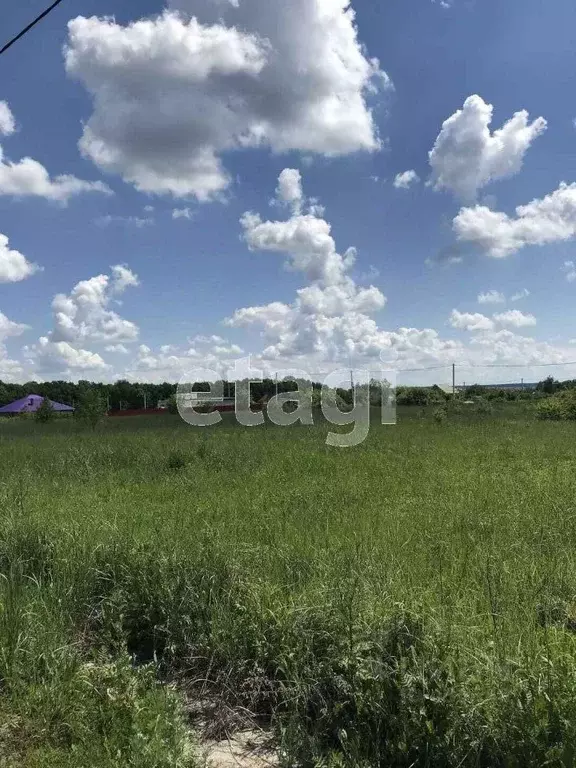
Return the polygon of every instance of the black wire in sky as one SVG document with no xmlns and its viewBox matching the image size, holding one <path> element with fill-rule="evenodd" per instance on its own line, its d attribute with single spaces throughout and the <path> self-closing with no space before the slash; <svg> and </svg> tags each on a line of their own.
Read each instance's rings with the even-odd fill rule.
<svg viewBox="0 0 576 768">
<path fill-rule="evenodd" d="M 63 1 L 61 0 L 56 0 L 37 17 L 14 37 L 0 49 L 0 56 L 4 53 L 15 43 L 20 39 L 38 23 L 43 19 L 57 6 Z"/>
</svg>

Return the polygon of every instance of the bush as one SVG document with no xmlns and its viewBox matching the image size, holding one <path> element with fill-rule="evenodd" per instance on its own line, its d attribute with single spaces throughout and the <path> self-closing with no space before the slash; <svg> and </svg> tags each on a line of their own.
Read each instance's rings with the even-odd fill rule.
<svg viewBox="0 0 576 768">
<path fill-rule="evenodd" d="M 447 418 L 448 414 L 446 407 L 439 407 L 434 409 L 433 413 L 433 417 L 436 423 L 440 424 L 445 422 Z"/>
<path fill-rule="evenodd" d="M 37 422 L 42 423 L 47 423 L 53 420 L 55 413 L 50 400 L 45 396 L 40 406 L 35 413 L 34 417 Z"/>
<path fill-rule="evenodd" d="M 475 404 L 474 409 L 474 413 L 484 416 L 488 416 L 493 415 L 494 411 L 493 407 L 489 401 L 483 398 L 479 398 Z"/>
<path fill-rule="evenodd" d="M 568 390 L 544 399 L 539 402 L 536 408 L 537 418 L 544 420 L 576 420 L 576 392 L 573 390 Z"/>
<path fill-rule="evenodd" d="M 94 430 L 106 414 L 107 410 L 106 403 L 99 393 L 95 390 L 91 389 L 84 394 L 76 410 L 76 416 L 90 425 Z"/>
</svg>

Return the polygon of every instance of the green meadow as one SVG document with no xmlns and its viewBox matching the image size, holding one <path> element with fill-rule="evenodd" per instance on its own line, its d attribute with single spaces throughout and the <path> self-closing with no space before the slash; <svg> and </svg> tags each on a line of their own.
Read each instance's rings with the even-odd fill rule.
<svg viewBox="0 0 576 768">
<path fill-rule="evenodd" d="M 445 419 L 421 408 L 400 409 L 398 426 L 373 425 L 366 442 L 350 450 L 325 446 L 326 425 L 244 429 L 230 421 L 205 431 L 186 426 L 177 416 L 108 419 L 93 431 L 71 419 L 42 424 L 24 418 L 0 421 L 0 766 L 7 768 L 191 768 L 200 766 L 203 730 L 233 732 L 235 719 L 248 717 L 269 731 L 284 766 L 573 766 L 576 761 L 576 425 L 536 420 L 528 406 L 509 405 L 492 414 L 450 412 Z"/>
</svg>

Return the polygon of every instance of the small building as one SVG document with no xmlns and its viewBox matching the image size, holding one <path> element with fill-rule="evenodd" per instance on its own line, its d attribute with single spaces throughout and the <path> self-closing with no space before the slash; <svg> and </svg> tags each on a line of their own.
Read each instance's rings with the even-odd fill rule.
<svg viewBox="0 0 576 768">
<path fill-rule="evenodd" d="M 446 395 L 453 396 L 454 394 L 454 389 L 452 385 L 441 384 L 437 384 L 432 387 L 433 390 L 435 388 L 441 391 Z M 458 392 L 458 388 L 456 388 L 456 392 Z"/>
<path fill-rule="evenodd" d="M 44 400 L 42 396 L 32 394 L 20 399 L 0 408 L 0 415 L 16 415 L 26 413 L 32 413 L 37 412 Z M 74 412 L 74 408 L 68 405 L 48 400 L 53 410 L 60 413 L 70 413 Z"/>
</svg>

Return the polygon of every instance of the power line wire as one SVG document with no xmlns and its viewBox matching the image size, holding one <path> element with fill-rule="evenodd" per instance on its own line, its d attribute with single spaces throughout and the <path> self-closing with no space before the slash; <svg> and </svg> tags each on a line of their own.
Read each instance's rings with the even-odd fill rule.
<svg viewBox="0 0 576 768">
<path fill-rule="evenodd" d="M 21 31 L 0 49 L 0 56 L 4 53 L 13 45 L 25 35 L 37 24 L 42 20 L 55 8 L 63 1 L 61 0 L 56 0 L 54 2 Z"/>
</svg>

